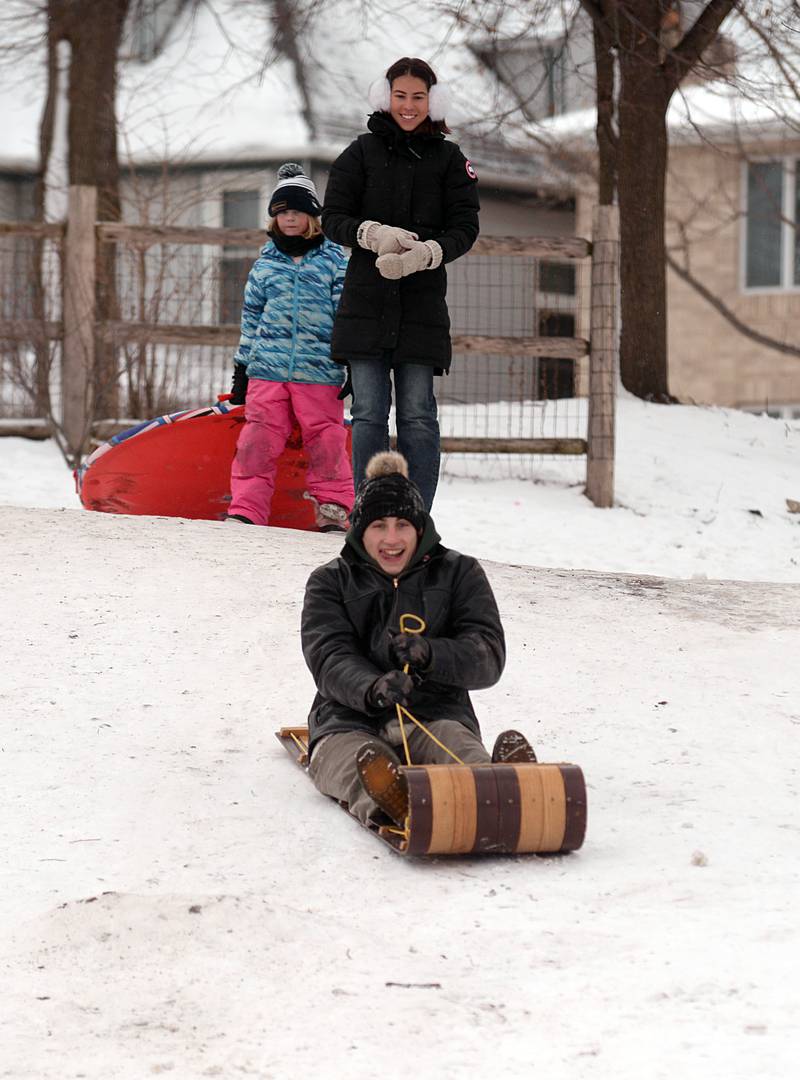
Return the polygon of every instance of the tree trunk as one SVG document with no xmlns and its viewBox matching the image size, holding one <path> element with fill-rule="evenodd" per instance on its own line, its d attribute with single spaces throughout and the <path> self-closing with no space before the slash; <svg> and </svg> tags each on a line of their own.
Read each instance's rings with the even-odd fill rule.
<svg viewBox="0 0 800 1080">
<path fill-rule="evenodd" d="M 650 28 L 643 20 L 646 8 L 657 11 L 659 5 L 635 4 L 638 17 L 621 25 L 619 120 L 617 151 L 617 178 L 621 247 L 621 313 L 620 374 L 624 388 L 642 399 L 663 402 L 673 401 L 668 391 L 666 288 L 666 272 L 664 256 L 665 184 L 668 148 L 666 116 L 671 90 L 659 62 L 658 21 Z"/>
<path fill-rule="evenodd" d="M 57 94 L 59 80 L 57 54 L 57 43 L 48 6 L 47 59 L 47 91 L 39 128 L 39 170 L 35 180 L 33 198 L 35 219 L 45 221 L 46 197 L 46 178 L 53 144 Z M 39 417 L 50 418 L 52 406 L 50 392 L 51 344 L 45 341 L 35 343 L 34 401 L 35 415 Z M 34 319 L 43 325 L 47 319 L 47 310 L 44 262 L 46 243 L 43 239 L 33 239 L 32 244 L 32 311 Z"/>
<path fill-rule="evenodd" d="M 595 21 L 593 25 L 593 41 L 596 77 L 596 96 L 597 110 L 596 133 L 598 149 L 598 201 L 600 205 L 613 205 L 616 188 L 616 165 L 617 137 L 614 129 L 615 107 L 614 99 L 615 79 L 615 63 L 611 25 Z"/>
<path fill-rule="evenodd" d="M 72 51 L 69 81 L 69 184 L 96 187 L 98 192 L 98 219 L 106 221 L 121 220 L 115 103 L 117 86 L 117 58 L 130 0 L 55 0 L 60 9 L 62 36 L 69 41 Z M 118 374 L 117 349 L 98 340 L 95 352 L 95 368 L 92 379 L 94 392 L 93 412 L 95 417 L 118 415 Z M 114 245 L 104 244 L 98 248 L 97 284 L 97 317 L 99 321 L 114 320 L 117 315 Z"/>
</svg>

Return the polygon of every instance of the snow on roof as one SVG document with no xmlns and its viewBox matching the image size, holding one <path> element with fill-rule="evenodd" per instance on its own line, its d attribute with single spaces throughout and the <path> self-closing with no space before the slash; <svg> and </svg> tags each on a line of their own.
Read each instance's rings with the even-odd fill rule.
<svg viewBox="0 0 800 1080">
<path fill-rule="evenodd" d="M 532 178 L 539 171 L 529 152 L 520 157 L 504 146 L 503 130 L 494 117 L 514 106 L 489 69 L 468 47 L 472 31 L 432 6 L 422 19 L 417 8 L 411 16 L 379 0 L 366 7 L 358 0 L 337 0 L 307 12 L 310 21 L 298 40 L 316 132 L 310 128 L 294 66 L 285 58 L 272 59 L 270 11 L 268 5 L 225 4 L 217 0 L 181 15 L 162 52 L 149 62 L 121 61 L 118 109 L 121 160 L 147 165 L 163 162 L 220 163 L 312 156 L 332 159 L 350 139 L 363 130 L 370 110 L 367 100 L 369 86 L 401 55 L 421 56 L 428 61 L 451 92 L 452 109 L 447 118 L 467 153 L 496 174 Z M 6 128 L 0 150 L 0 168 L 38 168 L 38 125 L 45 90 L 44 67 L 40 61 L 34 78 L 0 85 L 0 108 L 16 121 Z M 478 142 L 485 148 L 482 162 Z"/>
<path fill-rule="evenodd" d="M 727 82 L 720 80 L 681 89 L 673 96 L 668 117 L 673 142 L 691 142 L 705 140 L 713 136 L 717 141 L 729 142 L 742 140 L 752 142 L 763 138 L 782 138 L 789 134 L 800 135 L 800 102 L 783 88 L 774 87 L 767 93 L 751 97 L 743 95 Z"/>
<path fill-rule="evenodd" d="M 298 43 L 314 128 L 310 126 L 294 63 L 273 53 L 271 6 L 211 0 L 196 9 L 184 8 L 159 55 L 146 63 L 128 59 L 121 62 L 118 107 L 121 159 L 139 164 L 226 164 L 308 158 L 330 160 L 363 128 L 368 114 L 367 89 L 399 55 L 419 55 L 428 61 L 450 90 L 452 107 L 447 116 L 456 140 L 485 174 L 514 186 L 567 189 L 573 185 L 568 169 L 547 163 L 547 147 L 594 151 L 595 109 L 582 109 L 536 123 L 522 120 L 513 94 L 503 87 L 476 49 L 490 24 L 498 39 L 507 41 L 530 27 L 538 6 L 533 3 L 523 16 L 500 5 L 496 22 L 455 20 L 434 3 L 399 11 L 387 0 L 336 0 L 308 7 Z M 753 139 L 784 136 L 800 118 L 800 107 L 778 83 L 769 96 L 747 98 L 722 81 L 682 87 L 674 96 L 667 118 L 673 143 L 726 138 Z M 39 50 L 0 78 L 0 111 L 4 117 L 0 157 L 2 171 L 35 171 L 38 167 L 38 127 L 45 91 L 43 53 Z M 541 0 L 541 38 L 554 34 L 573 13 L 571 1 L 550 20 L 543 17 L 553 5 Z"/>
<path fill-rule="evenodd" d="M 273 157 L 290 148 L 296 153 L 309 151 L 309 127 L 302 115 L 302 103 L 288 60 L 264 63 L 269 53 L 269 29 L 267 8 L 241 4 L 222 17 L 210 4 L 181 16 L 161 53 L 146 63 L 122 59 L 117 105 L 120 159 L 146 163 L 168 160 L 218 161 Z M 38 125 L 45 92 L 43 64 L 34 56 L 27 63 L 24 82 L 17 73 L 4 72 L 0 92 L 0 109 L 11 122 L 5 122 L 0 150 L 0 167 L 38 168 Z"/>
<path fill-rule="evenodd" d="M 168 160 L 219 161 L 272 157 L 286 148 L 309 148 L 309 128 L 302 114 L 302 102 L 288 61 L 282 58 L 267 64 L 269 31 L 266 7 L 244 5 L 221 21 L 212 5 L 204 5 L 192 16 L 185 14 L 160 55 L 146 63 L 129 62 L 122 65 L 119 96 L 120 152 L 122 159 L 143 163 Z"/>
<path fill-rule="evenodd" d="M 673 95 L 667 116 L 671 145 L 707 142 L 712 138 L 720 145 L 736 142 L 753 143 L 761 139 L 779 139 L 790 135 L 800 140 L 800 102 L 786 94 L 781 98 L 776 94 L 769 100 L 746 99 L 728 82 L 720 80 L 704 84 L 682 87 Z M 523 124 L 515 138 L 515 144 L 520 145 L 529 140 L 552 146 L 570 144 L 588 149 L 594 149 L 596 110 L 592 108 L 567 113 L 547 120 Z"/>
</svg>

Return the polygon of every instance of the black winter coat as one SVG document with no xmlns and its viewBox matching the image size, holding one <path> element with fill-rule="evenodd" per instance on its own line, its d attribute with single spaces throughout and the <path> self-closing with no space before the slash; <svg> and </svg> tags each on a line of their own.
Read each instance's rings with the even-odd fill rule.
<svg viewBox="0 0 800 1080">
<path fill-rule="evenodd" d="M 404 133 L 386 113 L 373 113 L 368 122 L 370 133 L 361 135 L 332 163 L 322 214 L 322 228 L 329 238 L 352 249 L 342 295 L 333 330 L 332 358 L 339 363 L 382 358 L 388 349 L 395 363 L 422 363 L 447 371 L 451 361 L 450 322 L 446 301 L 447 280 L 444 265 L 466 253 L 477 239 L 479 203 L 475 171 L 456 145 L 439 134 Z M 436 240 L 443 250 L 443 265 L 393 281 L 382 278 L 375 265 L 376 255 L 357 246 L 357 229 L 364 219 L 401 227 L 417 233 L 421 241 Z"/>
<path fill-rule="evenodd" d="M 379 569 L 358 542 L 349 537 L 341 556 L 315 570 L 307 582 L 301 624 L 302 649 L 318 690 L 309 715 L 310 748 L 325 735 L 356 729 L 373 734 L 397 714 L 394 707 L 380 709 L 367 704 L 367 692 L 381 674 L 398 666 L 390 653 L 390 630 L 399 631 L 400 614 L 411 613 L 425 619 L 425 635 L 431 646 L 431 662 L 419 685 L 415 687 L 407 709 L 422 722 L 440 719 L 455 719 L 480 735 L 479 725 L 467 691 L 495 685 L 505 665 L 505 639 L 495 599 L 482 566 L 474 559 L 442 546 L 430 519 L 411 565 L 395 580 Z"/>
</svg>

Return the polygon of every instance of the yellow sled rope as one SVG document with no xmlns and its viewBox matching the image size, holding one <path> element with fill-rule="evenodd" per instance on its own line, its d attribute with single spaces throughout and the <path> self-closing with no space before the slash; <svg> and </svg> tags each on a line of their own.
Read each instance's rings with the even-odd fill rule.
<svg viewBox="0 0 800 1080">
<path fill-rule="evenodd" d="M 385 839 L 398 844 L 401 851 L 416 854 L 566 852 L 582 846 L 586 823 L 586 791 L 581 769 L 569 764 L 501 763 L 467 765 L 406 708 L 399 704 L 395 705 L 407 765 L 401 767 L 408 783 L 408 813 L 402 829 L 387 825 L 380 830 Z M 454 764 L 421 766 L 412 764 L 405 728 L 406 719 L 415 724 L 454 760 Z M 427 627 L 422 617 L 408 613 L 400 616 L 400 632 L 419 634 Z M 402 669 L 408 674 L 409 664 Z"/>
<path fill-rule="evenodd" d="M 568 763 L 549 764 L 537 762 L 466 764 L 407 709 L 397 703 L 396 708 L 406 763 L 400 767 L 408 783 L 408 811 L 403 828 L 367 825 L 399 853 L 417 855 L 478 854 L 564 853 L 581 848 L 586 831 L 586 789 L 581 767 Z M 414 765 L 411 761 L 405 725 L 407 721 L 415 724 L 454 760 L 452 764 Z M 284 728 L 276 734 L 300 765 L 308 765 L 308 728 Z M 400 616 L 400 632 L 416 634 L 427 629 L 424 619 L 408 612 Z"/>
<path fill-rule="evenodd" d="M 427 727 L 406 709 L 398 703 L 396 709 L 406 760 L 407 767 L 412 765 L 404 724 L 404 716 L 415 724 L 437 745 L 459 764 L 464 765 L 463 761 L 451 750 L 440 741 Z M 410 613 L 401 614 L 399 623 L 401 632 L 413 634 L 422 634 L 426 628 L 426 623 L 421 617 Z M 410 664 L 406 663 L 403 668 L 404 673 L 408 674 Z"/>
</svg>

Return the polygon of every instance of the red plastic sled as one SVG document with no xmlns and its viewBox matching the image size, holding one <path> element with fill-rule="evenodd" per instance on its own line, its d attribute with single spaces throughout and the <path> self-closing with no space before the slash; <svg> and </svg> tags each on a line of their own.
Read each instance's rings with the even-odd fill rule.
<svg viewBox="0 0 800 1080">
<path fill-rule="evenodd" d="M 115 436 L 96 450 L 75 473 L 76 488 L 83 506 L 90 510 L 119 514 L 171 516 L 193 519 L 222 520 L 230 502 L 230 469 L 244 418 L 244 406 L 231 406 L 223 401 L 210 407 L 171 414 L 139 425 Z M 307 460 L 303 450 L 299 429 L 296 425 L 279 461 L 270 519 L 271 526 L 308 530 L 315 529 L 313 503 L 303 498 Z"/>
</svg>

